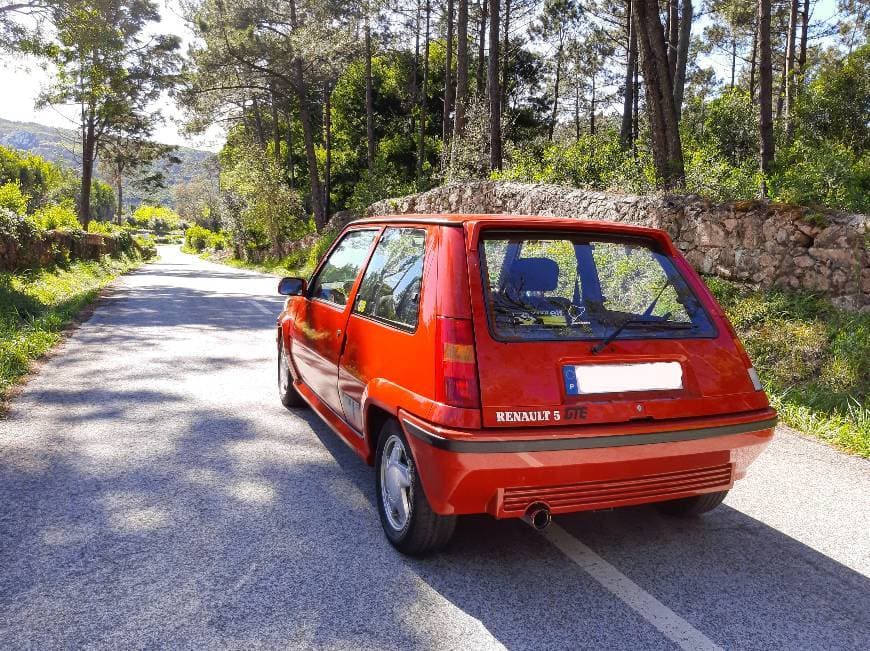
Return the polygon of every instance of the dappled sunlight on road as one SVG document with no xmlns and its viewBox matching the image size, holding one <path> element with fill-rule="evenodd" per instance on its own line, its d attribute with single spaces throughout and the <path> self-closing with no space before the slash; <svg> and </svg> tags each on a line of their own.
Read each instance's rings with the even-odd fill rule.
<svg viewBox="0 0 870 651">
<path fill-rule="evenodd" d="M 436 648 L 625 648 L 674 648 L 656 629 L 538 534 L 519 522 L 476 517 L 463 520 L 448 551 L 424 560 L 399 556 L 383 538 L 376 510 L 373 472 L 308 409 L 285 411 L 276 398 L 274 318 L 281 306 L 272 278 L 223 268 L 172 252 L 129 278 L 30 383 L 0 427 L 0 618 L 0 646 Z M 786 491 L 768 492 L 756 500 L 743 498 L 703 519 L 676 522 L 647 507 L 558 518 L 556 522 L 722 647 L 860 648 L 867 639 L 868 614 L 858 607 L 870 597 L 870 583 L 864 573 L 846 566 L 836 550 L 822 554 L 812 532 L 787 535 L 764 520 L 760 505 L 775 502 L 780 510 L 795 508 Z"/>
</svg>

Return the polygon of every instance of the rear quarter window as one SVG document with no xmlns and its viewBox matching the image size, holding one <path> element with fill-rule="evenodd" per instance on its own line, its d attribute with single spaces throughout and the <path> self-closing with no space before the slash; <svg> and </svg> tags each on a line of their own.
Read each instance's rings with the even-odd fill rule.
<svg viewBox="0 0 870 651">
<path fill-rule="evenodd" d="M 374 319 L 402 329 L 415 330 L 418 322 L 426 235 L 425 229 L 409 228 L 387 228 L 382 234 L 363 277 L 354 306 L 354 313 Z"/>
</svg>

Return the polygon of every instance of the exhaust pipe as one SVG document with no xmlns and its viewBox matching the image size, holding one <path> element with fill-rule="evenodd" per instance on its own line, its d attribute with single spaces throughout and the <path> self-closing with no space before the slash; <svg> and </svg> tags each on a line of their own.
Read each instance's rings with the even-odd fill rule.
<svg viewBox="0 0 870 651">
<path fill-rule="evenodd" d="M 534 503 L 528 507 L 521 519 L 535 530 L 542 530 L 549 526 L 551 522 L 551 516 L 549 508 L 546 504 L 540 503 Z"/>
</svg>

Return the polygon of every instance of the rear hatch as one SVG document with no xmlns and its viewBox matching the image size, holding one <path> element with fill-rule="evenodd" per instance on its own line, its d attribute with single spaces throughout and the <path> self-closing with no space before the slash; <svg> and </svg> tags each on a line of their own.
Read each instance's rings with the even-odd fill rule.
<svg viewBox="0 0 870 651">
<path fill-rule="evenodd" d="M 588 226 L 578 230 L 508 230 L 488 228 L 480 231 L 475 251 L 469 252 L 472 303 L 483 422 L 484 427 L 540 427 L 701 417 L 766 408 L 766 396 L 754 387 L 748 372 L 748 360 L 701 283 L 663 234 L 651 231 L 641 234 L 588 231 Z"/>
</svg>

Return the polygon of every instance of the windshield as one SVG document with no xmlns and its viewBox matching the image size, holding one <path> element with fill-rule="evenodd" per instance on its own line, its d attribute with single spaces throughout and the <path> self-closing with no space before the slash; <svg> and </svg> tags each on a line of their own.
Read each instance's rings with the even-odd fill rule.
<svg viewBox="0 0 870 651">
<path fill-rule="evenodd" d="M 489 232 L 481 240 L 484 288 L 490 325 L 496 338 L 505 340 L 546 340 L 710 337 L 716 334 L 705 311 L 669 257 L 658 251 L 654 241 L 641 238 L 621 239 L 590 235 Z"/>
</svg>

